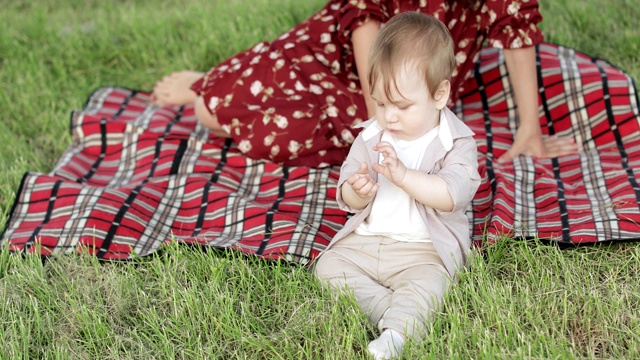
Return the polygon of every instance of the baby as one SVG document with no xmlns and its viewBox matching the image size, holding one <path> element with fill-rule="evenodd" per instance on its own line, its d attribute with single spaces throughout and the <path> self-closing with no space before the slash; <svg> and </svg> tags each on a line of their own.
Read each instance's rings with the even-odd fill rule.
<svg viewBox="0 0 640 360">
<path fill-rule="evenodd" d="M 371 96 L 376 105 L 375 117 L 360 125 L 363 129 L 354 142 L 342 167 L 338 187 L 337 198 L 341 208 L 354 214 L 332 240 L 327 250 L 321 253 L 314 265 L 314 273 L 333 288 L 350 290 L 373 324 L 377 324 L 381 334 L 368 345 L 368 351 L 377 359 L 395 358 L 400 355 L 407 339 L 418 339 L 422 337 L 457 270 L 463 267 L 470 252 L 469 226 L 465 211 L 480 183 L 473 132 L 446 107 L 451 89 L 449 81 L 455 65 L 452 39 L 446 27 L 435 18 L 416 12 L 406 12 L 395 16 L 382 28 L 369 54 L 368 74 Z"/>
</svg>

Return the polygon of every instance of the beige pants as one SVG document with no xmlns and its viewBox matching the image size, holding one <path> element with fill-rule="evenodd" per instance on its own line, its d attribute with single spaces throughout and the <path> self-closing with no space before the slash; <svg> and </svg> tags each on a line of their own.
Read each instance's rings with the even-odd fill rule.
<svg viewBox="0 0 640 360">
<path fill-rule="evenodd" d="M 450 280 L 449 276 L 440 257 L 431 242 L 403 242 L 381 236 L 365 236 L 352 233 L 333 245 L 317 259 L 314 269 L 314 274 L 334 288 L 352 291 L 358 303 L 368 316 L 370 321 L 382 329 L 390 328 L 398 331 L 410 338 L 418 339 L 424 336 L 427 324 L 431 321 L 433 313 L 441 303 Z"/>
</svg>

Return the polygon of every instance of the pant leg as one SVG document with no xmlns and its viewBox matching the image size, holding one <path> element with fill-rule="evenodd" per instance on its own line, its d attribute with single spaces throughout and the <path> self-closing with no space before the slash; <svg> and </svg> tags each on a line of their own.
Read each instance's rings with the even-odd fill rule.
<svg viewBox="0 0 640 360">
<path fill-rule="evenodd" d="M 392 291 L 390 307 L 383 320 L 383 328 L 390 328 L 399 331 L 409 338 L 419 339 L 426 334 L 426 327 L 432 320 L 433 314 L 441 304 L 450 281 L 450 277 L 442 261 L 432 243 L 416 243 L 398 242 L 392 241 L 382 245 L 382 250 L 386 273 L 381 275 L 383 285 L 387 285 Z"/>
<path fill-rule="evenodd" d="M 378 282 L 378 265 L 381 237 L 373 236 L 364 236 L 353 233 L 348 235 L 335 244 L 328 250 L 322 253 L 317 260 L 313 270 L 316 276 L 327 283 L 333 288 L 352 292 L 358 304 L 374 325 L 378 323 L 384 313 L 390 306 L 392 291 Z"/>
</svg>

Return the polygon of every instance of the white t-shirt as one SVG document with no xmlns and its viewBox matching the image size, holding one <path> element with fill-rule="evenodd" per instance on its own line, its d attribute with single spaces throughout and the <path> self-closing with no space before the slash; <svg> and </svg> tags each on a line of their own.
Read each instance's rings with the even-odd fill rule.
<svg viewBox="0 0 640 360">
<path fill-rule="evenodd" d="M 378 178 L 379 187 L 372 206 L 371 212 L 365 221 L 361 223 L 355 232 L 361 235 L 381 235 L 390 237 L 399 241 L 420 242 L 426 242 L 431 241 L 429 231 L 426 225 L 419 214 L 415 199 L 411 198 L 408 194 L 388 180 L 388 179 L 379 173 Z M 440 126 L 436 126 L 419 138 L 411 141 L 398 140 L 386 132 L 382 134 L 381 141 L 387 141 L 393 146 L 399 158 L 407 168 L 418 169 L 427 148 L 440 132 Z M 383 160 L 383 154 L 379 154 L 379 163 Z M 369 126 L 379 126 L 376 121 Z"/>
</svg>

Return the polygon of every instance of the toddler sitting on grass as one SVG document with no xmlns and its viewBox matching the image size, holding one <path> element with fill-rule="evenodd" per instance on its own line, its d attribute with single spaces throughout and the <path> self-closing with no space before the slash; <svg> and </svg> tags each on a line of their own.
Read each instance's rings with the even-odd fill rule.
<svg viewBox="0 0 640 360">
<path fill-rule="evenodd" d="M 452 39 L 446 27 L 438 19 L 416 12 L 406 12 L 395 16 L 382 28 L 370 52 L 368 64 L 368 73 L 371 95 L 376 104 L 376 116 L 360 125 L 364 128 L 355 140 L 341 169 L 337 197 L 340 207 L 354 214 L 332 240 L 328 248 L 320 254 L 314 265 L 314 273 L 333 288 L 352 291 L 358 303 L 382 334 L 368 345 L 368 351 L 377 359 L 388 359 L 400 356 L 406 340 L 423 338 L 434 311 L 442 301 L 447 287 L 458 269 L 464 266 L 470 251 L 469 226 L 465 211 L 480 183 L 475 142 L 472 131 L 446 107 L 451 89 L 449 81 L 455 65 Z"/>
</svg>

